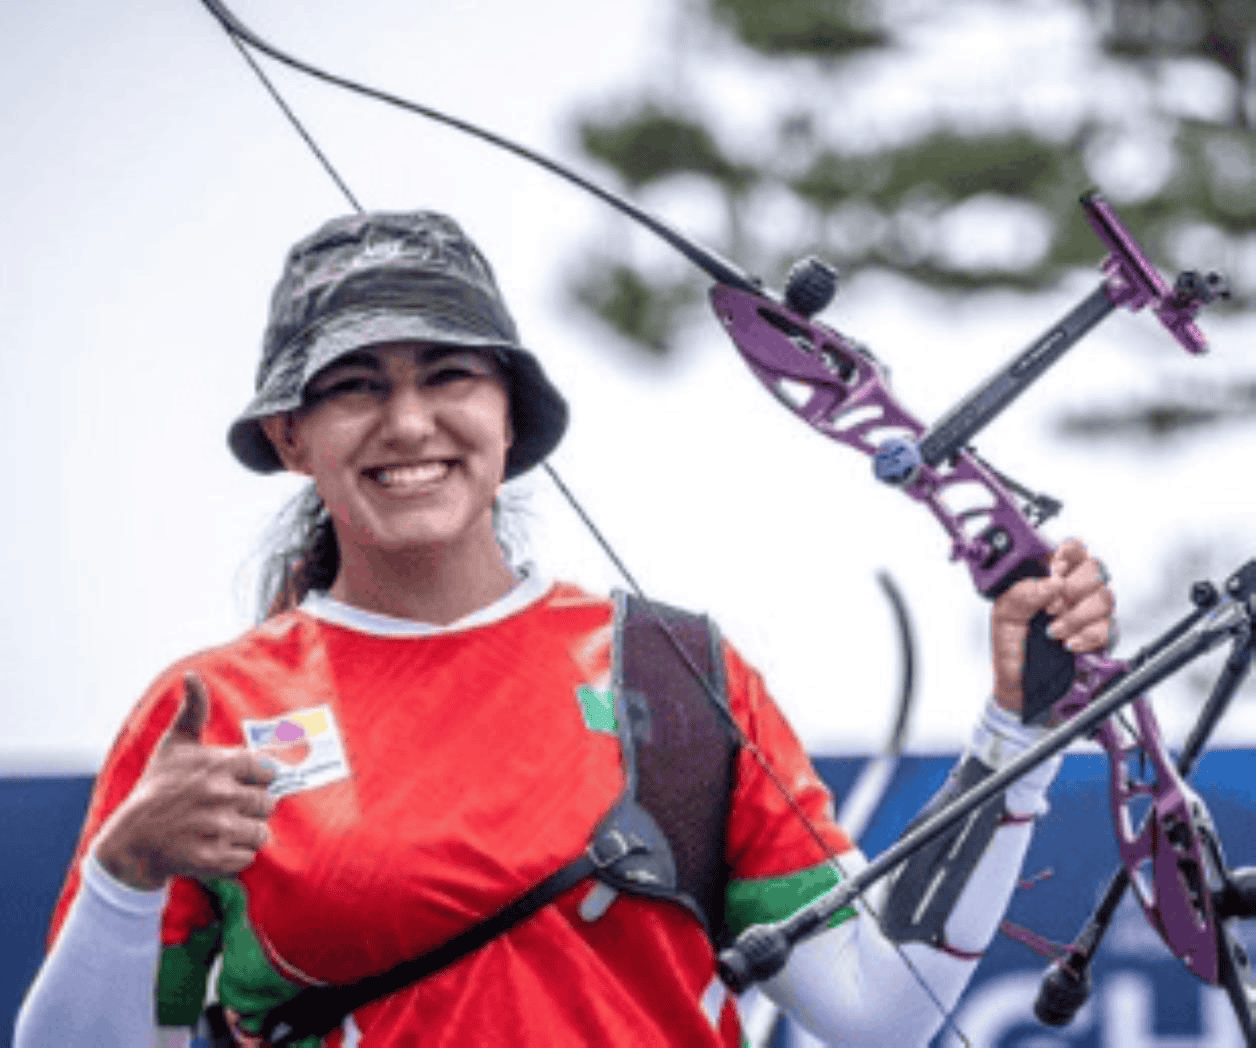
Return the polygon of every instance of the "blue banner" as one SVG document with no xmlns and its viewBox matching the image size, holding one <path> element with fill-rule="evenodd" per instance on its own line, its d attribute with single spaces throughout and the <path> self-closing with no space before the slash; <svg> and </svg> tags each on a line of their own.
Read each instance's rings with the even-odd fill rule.
<svg viewBox="0 0 1256 1048">
<path fill-rule="evenodd" d="M 1038 1025 L 1031 1008 L 1046 963 L 1020 943 L 999 936 L 982 963 L 954 1018 L 974 1048 L 1204 1048 L 1243 1048 L 1225 993 L 1197 981 L 1170 954 L 1129 897 L 1117 915 L 1094 964 L 1095 989 L 1090 1002 L 1070 1027 L 1055 1030 Z M 50 914 L 86 808 L 92 779 L 85 777 L 0 779 L 0 830 L 10 858 L 0 871 L 0 1028 L 8 1046 L 17 1007 L 38 966 Z M 1017 892 L 1007 917 L 1014 922 L 1059 943 L 1066 943 L 1077 934 L 1118 862 L 1110 815 L 1106 757 L 1076 753 L 1067 757 L 1051 793 L 1051 812 L 1039 822 L 1023 873 L 1033 886 Z M 1211 810 L 1232 867 L 1256 864 L 1256 750 L 1209 751 L 1191 780 Z M 866 811 L 859 845 L 871 856 L 888 846 L 942 783 L 955 758 L 910 756 L 899 760 Z M 815 766 L 839 799 L 848 796 L 869 764 L 864 758 L 817 758 Z M 817 1043 L 782 1022 L 771 1039 L 776 1048 L 807 1048 Z M 1239 938 L 1250 951 L 1256 950 L 1256 937 L 1240 926 Z M 935 1042 L 948 1048 L 959 1040 L 944 1033 Z"/>
</svg>

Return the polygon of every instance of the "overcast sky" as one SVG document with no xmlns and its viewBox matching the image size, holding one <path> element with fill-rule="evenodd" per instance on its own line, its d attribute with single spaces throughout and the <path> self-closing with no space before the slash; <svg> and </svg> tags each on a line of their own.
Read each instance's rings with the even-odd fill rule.
<svg viewBox="0 0 1256 1048">
<path fill-rule="evenodd" d="M 0 308 L 6 339 L 0 354 L 3 604 L 0 614 L 0 769 L 93 769 L 144 687 L 174 658 L 235 636 L 252 621 L 255 556 L 267 523 L 295 488 L 289 479 L 250 476 L 225 451 L 224 430 L 249 397 L 267 301 L 287 246 L 347 206 L 200 2 L 23 4 L 0 2 L 0 142 Z M 462 135 L 267 67 L 366 207 L 433 207 L 456 215 L 492 260 L 523 333 L 572 403 L 573 427 L 553 460 L 652 595 L 711 612 L 757 665 L 812 748 L 832 752 L 878 746 L 888 727 L 899 672 L 890 616 L 873 580 L 879 566 L 895 573 L 913 606 L 923 646 L 921 709 L 912 740 L 924 749 L 958 744 L 988 685 L 982 634 L 985 611 L 961 569 L 946 564 L 942 534 L 926 513 L 874 484 L 866 461 L 817 437 L 762 394 L 712 320 L 673 364 L 650 368 L 563 302 L 562 279 L 589 240 L 608 230 L 605 207 L 553 177 Z M 663 0 L 566 0 L 457 2 L 236 0 L 237 14 L 268 39 L 319 64 L 450 111 L 570 161 L 570 114 L 665 65 L 673 18 Z M 1116 384 L 1152 390 L 1175 376 L 1243 371 L 1252 329 L 1238 322 L 1209 324 L 1216 350 L 1205 362 L 1188 361 L 1148 318 L 1120 315 L 981 439 L 982 450 L 1001 467 L 1069 503 L 1054 535 L 1082 533 L 1112 566 L 1125 600 L 1148 601 L 1156 559 L 1176 542 L 1247 535 L 1252 426 L 1159 452 L 1055 445 L 1046 428 L 1052 406 L 1100 399 Z M 891 364 L 903 403 L 931 420 L 1091 288 L 1090 276 L 1046 298 L 983 297 L 961 307 L 875 276 L 846 287 L 827 319 L 869 343 Z M 532 555 L 544 570 L 602 590 L 621 583 L 540 476 L 521 484 Z M 1236 716 L 1227 737 L 1247 741 L 1256 729 Z M 1162 625 L 1185 609 L 1170 601 Z"/>
</svg>

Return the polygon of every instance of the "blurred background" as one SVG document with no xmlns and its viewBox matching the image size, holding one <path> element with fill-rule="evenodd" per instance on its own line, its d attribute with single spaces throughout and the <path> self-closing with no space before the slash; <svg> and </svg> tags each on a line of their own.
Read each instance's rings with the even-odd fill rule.
<svg viewBox="0 0 1256 1048">
<path fill-rule="evenodd" d="M 1256 17 L 1248 0 L 541 0 L 537 3 L 237 0 L 238 15 L 265 38 L 322 66 L 458 115 L 547 153 L 640 203 L 777 288 L 794 258 L 819 252 L 842 269 L 842 287 L 822 320 L 867 344 L 891 368 L 900 402 L 930 422 L 1092 290 L 1104 252 L 1076 205 L 1083 190 L 1100 188 L 1163 271 L 1223 270 L 1235 297 L 1202 316 L 1212 353 L 1191 359 L 1148 314 L 1115 313 L 976 442 L 998 469 L 1066 503 L 1049 534 L 1083 536 L 1114 574 L 1126 655 L 1181 617 L 1193 579 L 1220 579 L 1251 557 L 1256 259 Z M 1 3 L 0 274 L 4 601 L 0 605 L 0 775 L 4 837 L 53 824 L 33 808 L 38 784 L 69 790 L 45 875 L 57 884 L 81 810 L 74 807 L 130 705 L 166 664 L 248 628 L 269 523 L 298 486 L 246 473 L 225 450 L 225 428 L 250 395 L 269 294 L 290 244 L 348 206 L 203 5 L 63 2 L 53 5 Z M 918 693 L 906 747 L 923 760 L 959 749 L 988 688 L 986 610 L 928 515 L 874 481 L 865 459 L 818 436 L 764 395 L 708 312 L 703 275 L 619 214 L 551 175 L 466 136 L 302 78 L 263 59 L 264 68 L 366 208 L 432 207 L 455 215 L 492 260 L 522 332 L 572 403 L 572 428 L 552 461 L 651 596 L 707 611 L 760 670 L 813 753 L 852 762 L 881 749 L 894 719 L 900 664 L 892 614 L 874 578 L 884 568 L 900 583 L 918 627 Z M 516 482 L 509 498 L 523 557 L 601 592 L 624 583 L 543 475 Z M 1168 739 L 1181 740 L 1218 665 L 1202 661 L 1156 695 Z M 1218 744 L 1242 752 L 1256 737 L 1256 703 L 1248 686 L 1221 727 Z"/>
</svg>

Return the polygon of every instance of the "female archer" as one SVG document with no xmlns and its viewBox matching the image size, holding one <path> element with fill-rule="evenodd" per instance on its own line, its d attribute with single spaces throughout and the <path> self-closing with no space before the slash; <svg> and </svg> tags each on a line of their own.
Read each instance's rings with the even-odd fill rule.
<svg viewBox="0 0 1256 1048">
<path fill-rule="evenodd" d="M 273 298 L 253 400 L 228 433 L 233 454 L 255 472 L 293 471 L 313 480 L 300 538 L 278 577 L 268 618 L 234 642 L 187 657 L 162 675 L 132 711 L 102 768 L 50 935 L 51 949 L 19 1015 L 15 1046 L 186 1044 L 208 1000 L 235 1044 L 489 1045 L 740 1046 L 737 1006 L 715 974 L 716 948 L 750 924 L 786 918 L 863 862 L 835 820 L 829 795 L 757 675 L 706 621 L 640 602 L 603 599 L 510 562 L 493 528 L 499 487 L 552 452 L 566 428 L 566 403 L 519 340 L 486 261 L 450 218 L 423 211 L 335 218 L 292 250 Z M 826 930 L 799 946 L 764 991 L 821 1039 L 838 1043 L 925 1044 L 955 1003 L 1001 918 L 1056 766 L 1052 762 L 1018 781 L 964 845 L 927 866 L 910 859 L 882 897 L 837 914 Z M 1005 764 L 1037 737 L 1017 718 L 1026 624 L 1040 608 L 1053 617 L 1050 633 L 1075 652 L 1106 644 L 1113 601 L 1096 561 L 1073 540 L 1056 549 L 1047 578 L 1019 582 L 992 605 L 993 691 L 948 789 L 959 790 Z"/>
</svg>

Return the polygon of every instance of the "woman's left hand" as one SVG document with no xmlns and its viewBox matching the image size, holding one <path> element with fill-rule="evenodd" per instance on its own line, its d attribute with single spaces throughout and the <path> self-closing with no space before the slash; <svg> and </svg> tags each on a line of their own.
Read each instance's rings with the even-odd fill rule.
<svg viewBox="0 0 1256 1048">
<path fill-rule="evenodd" d="M 1113 615 L 1115 600 L 1100 564 L 1079 540 L 1069 539 L 1057 548 L 1050 561 L 1050 575 L 1044 578 L 1023 580 L 1010 588 L 995 601 L 991 615 L 991 632 L 995 699 L 1003 708 L 1016 712 L 1021 711 L 1023 696 L 1021 680 L 1029 622 L 1039 610 L 1044 610 L 1053 618 L 1047 633 L 1074 653 L 1102 650 L 1115 635 Z"/>
</svg>

